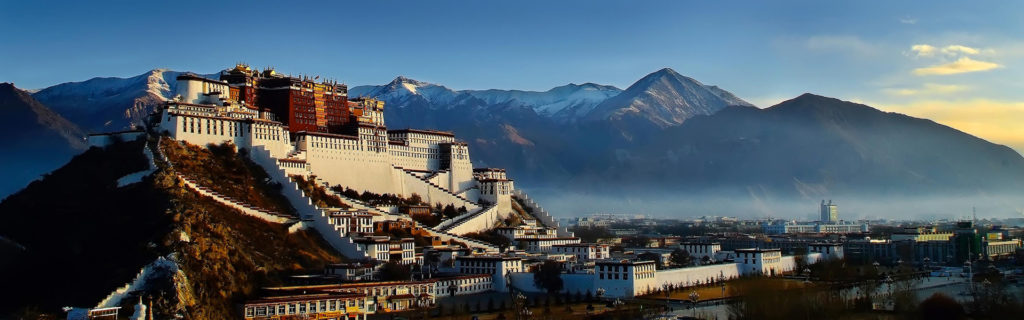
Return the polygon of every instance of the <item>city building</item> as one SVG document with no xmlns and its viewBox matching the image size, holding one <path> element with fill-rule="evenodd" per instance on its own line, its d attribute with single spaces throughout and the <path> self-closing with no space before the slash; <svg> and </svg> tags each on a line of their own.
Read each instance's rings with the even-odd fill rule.
<svg viewBox="0 0 1024 320">
<path fill-rule="evenodd" d="M 376 265 L 371 263 L 343 263 L 341 264 L 330 264 L 325 267 L 325 275 L 336 277 L 340 280 L 345 281 L 368 281 L 376 279 L 374 275 L 376 269 Z"/>
<path fill-rule="evenodd" d="M 569 237 L 556 237 L 534 238 L 527 237 L 523 238 L 516 238 L 515 240 L 519 245 L 520 248 L 524 248 L 527 252 L 536 253 L 546 253 L 551 251 L 552 246 L 570 244 L 577 244 L 581 242 L 581 238 Z"/>
<path fill-rule="evenodd" d="M 763 232 L 767 234 L 788 234 L 811 233 L 833 233 L 837 234 L 856 233 L 866 233 L 870 231 L 867 223 L 857 223 L 844 221 L 840 221 L 832 223 L 812 222 L 803 223 L 791 221 L 776 220 L 762 225 Z"/>
<path fill-rule="evenodd" d="M 492 276 L 488 274 L 472 274 L 438 278 L 435 287 L 435 296 L 438 297 L 464 295 L 481 293 L 495 290 Z M 498 288 L 498 291 L 504 291 L 504 288 Z"/>
<path fill-rule="evenodd" d="M 317 293 L 292 293 L 247 301 L 243 306 L 243 313 L 244 319 L 342 319 L 365 320 L 368 314 L 374 313 L 373 305 L 368 303 L 365 294 L 349 293 L 315 292 Z"/>
<path fill-rule="evenodd" d="M 838 206 L 832 203 L 831 199 L 827 203 L 823 199 L 820 206 L 820 222 L 827 223 L 835 223 L 839 222 L 838 213 Z"/>
<path fill-rule="evenodd" d="M 600 288 L 606 290 L 606 295 L 610 297 L 632 297 L 646 294 L 658 286 L 654 285 L 656 266 L 654 261 L 609 260 L 601 260 L 595 262 L 594 277 L 593 284 L 596 288 Z"/>
<path fill-rule="evenodd" d="M 713 242 L 684 242 L 679 245 L 679 248 L 687 252 L 694 261 L 699 263 L 716 262 L 716 256 L 722 249 L 721 243 Z"/>
<path fill-rule="evenodd" d="M 808 253 L 817 253 L 821 254 L 823 259 L 842 259 L 845 257 L 843 248 L 842 244 L 838 243 L 830 243 L 816 242 L 818 243 L 813 243 L 808 246 Z"/>
<path fill-rule="evenodd" d="M 383 262 L 391 261 L 391 246 L 389 237 L 385 236 L 367 236 L 363 237 L 352 238 L 352 242 L 356 245 L 358 249 L 366 253 L 370 258 Z"/>
<path fill-rule="evenodd" d="M 523 259 L 516 257 L 489 255 L 469 255 L 456 257 L 455 266 L 459 274 L 488 274 L 492 276 L 493 287 L 498 291 L 505 291 L 507 283 L 506 278 L 508 274 L 524 271 Z"/>
<path fill-rule="evenodd" d="M 610 246 L 603 244 L 581 243 L 575 244 L 566 244 L 552 245 L 550 252 L 556 254 L 565 254 L 574 255 L 578 261 L 605 259 L 610 258 Z"/>
<path fill-rule="evenodd" d="M 742 267 L 745 273 L 758 274 L 773 276 L 777 274 L 781 274 L 784 270 L 781 263 L 782 254 L 780 249 L 747 248 L 745 249 L 739 249 L 735 250 L 737 263 L 742 263 Z"/>
</svg>

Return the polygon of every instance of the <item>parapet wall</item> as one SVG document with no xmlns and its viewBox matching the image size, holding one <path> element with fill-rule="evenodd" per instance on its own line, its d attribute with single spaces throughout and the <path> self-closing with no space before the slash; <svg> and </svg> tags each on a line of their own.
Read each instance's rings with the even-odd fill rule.
<svg viewBox="0 0 1024 320">
<path fill-rule="evenodd" d="M 500 208 L 496 206 L 491 206 L 472 214 L 459 220 L 452 219 L 453 222 L 441 229 L 449 233 L 459 235 L 463 235 L 468 233 L 481 231 L 489 229 L 495 226 L 496 222 L 504 218 L 505 215 L 501 212 Z"/>
<path fill-rule="evenodd" d="M 290 179 L 284 171 L 278 167 L 277 160 L 272 157 L 269 151 L 261 147 L 254 147 L 248 154 L 253 161 L 263 167 L 272 180 L 282 185 L 281 192 L 289 201 L 299 214 L 304 223 L 310 226 L 318 232 L 324 240 L 328 242 L 332 247 L 347 258 L 359 260 L 370 259 L 369 255 L 358 248 L 351 238 L 342 236 L 329 221 L 326 213 L 315 205 L 309 197 L 305 196 L 297 184 Z"/>
<path fill-rule="evenodd" d="M 574 237 L 574 234 L 565 227 L 560 226 L 557 220 L 552 216 L 543 208 L 529 197 L 526 193 L 516 188 L 513 192 L 513 196 L 519 199 L 528 207 L 532 210 L 531 214 L 537 218 L 542 223 L 547 226 L 556 228 L 558 237 Z"/>
<path fill-rule="evenodd" d="M 658 270 L 655 274 L 655 280 L 652 285 L 655 289 L 660 288 L 666 285 L 683 286 L 691 286 L 719 281 L 719 279 L 723 279 L 727 280 L 736 278 L 741 275 L 741 264 L 737 263 L 721 264 L 662 270 Z"/>
<path fill-rule="evenodd" d="M 443 205 L 451 204 L 457 208 L 465 206 L 468 212 L 473 213 L 481 208 L 478 204 L 471 202 L 441 187 L 404 170 L 393 166 L 390 174 L 400 177 L 401 189 L 401 193 L 405 198 L 417 193 L 425 202 L 432 204 L 440 203 Z"/>
</svg>

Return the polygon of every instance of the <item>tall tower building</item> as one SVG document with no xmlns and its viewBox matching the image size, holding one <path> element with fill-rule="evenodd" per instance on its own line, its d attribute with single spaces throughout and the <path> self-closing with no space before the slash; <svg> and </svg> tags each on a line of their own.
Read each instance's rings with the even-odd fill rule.
<svg viewBox="0 0 1024 320">
<path fill-rule="evenodd" d="M 826 204 L 825 200 L 822 200 L 820 208 L 820 222 L 826 222 L 833 223 L 838 222 L 838 209 L 837 205 L 833 204 L 830 199 Z"/>
</svg>

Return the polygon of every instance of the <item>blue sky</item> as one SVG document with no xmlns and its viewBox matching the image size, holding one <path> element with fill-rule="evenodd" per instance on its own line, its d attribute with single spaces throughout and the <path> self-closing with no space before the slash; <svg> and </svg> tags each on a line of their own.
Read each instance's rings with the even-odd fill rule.
<svg viewBox="0 0 1024 320">
<path fill-rule="evenodd" d="M 100 5 L 88 2 L 3 1 L 0 5 L 0 25 L 6 32 L 0 46 L 0 81 L 13 82 L 21 88 L 36 88 L 99 76 L 135 76 L 155 67 L 211 73 L 241 61 L 260 67 L 273 66 L 285 73 L 319 74 L 354 85 L 386 83 L 399 74 L 460 89 L 511 89 L 542 90 L 572 82 L 593 82 L 624 87 L 648 73 L 667 66 L 709 84 L 716 84 L 764 108 L 807 91 L 864 103 L 886 110 L 925 117 L 1024 151 L 1024 29 L 1023 2 L 955 1 L 900 2 L 882 1 L 738 1 L 721 4 L 717 1 L 472 1 L 264 2 L 117 2 Z"/>
</svg>

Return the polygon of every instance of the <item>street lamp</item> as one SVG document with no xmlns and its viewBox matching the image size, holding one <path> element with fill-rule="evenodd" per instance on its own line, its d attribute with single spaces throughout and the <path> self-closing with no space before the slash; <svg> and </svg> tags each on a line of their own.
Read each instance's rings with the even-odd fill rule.
<svg viewBox="0 0 1024 320">
<path fill-rule="evenodd" d="M 726 287 L 724 275 L 721 275 L 720 273 L 719 280 L 719 284 L 721 288 L 721 298 L 725 299 L 725 295 Z"/>
</svg>

